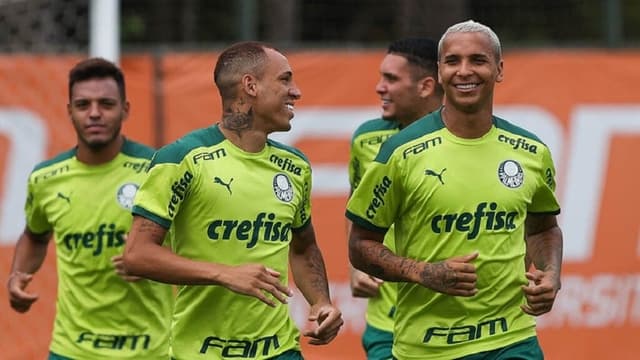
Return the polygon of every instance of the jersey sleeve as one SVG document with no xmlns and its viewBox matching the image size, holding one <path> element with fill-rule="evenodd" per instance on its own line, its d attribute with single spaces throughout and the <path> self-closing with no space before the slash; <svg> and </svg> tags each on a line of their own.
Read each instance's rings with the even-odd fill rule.
<svg viewBox="0 0 640 360">
<path fill-rule="evenodd" d="M 399 169 L 393 156 L 384 162 L 375 161 L 370 164 L 365 172 L 361 182 L 350 198 L 347 207 L 346 216 L 353 222 L 370 230 L 384 233 L 394 222 L 399 209 L 402 192 L 401 178 Z"/>
<path fill-rule="evenodd" d="M 363 175 L 363 170 L 361 161 L 359 155 L 358 149 L 355 145 L 355 135 L 352 140 L 350 150 L 350 154 L 348 168 L 349 181 L 351 192 L 359 185 Z"/>
<path fill-rule="evenodd" d="M 137 192 L 132 213 L 149 219 L 168 229 L 179 211 L 181 206 L 188 198 L 195 179 L 195 172 L 183 158 L 179 161 L 173 161 L 169 148 L 162 148 L 153 157 L 147 177 Z"/>
<path fill-rule="evenodd" d="M 555 179 L 556 173 L 552 158 L 548 148 L 544 147 L 545 150 L 542 155 L 542 163 L 539 184 L 527 212 L 535 213 L 560 214 L 560 208 L 559 203 L 555 195 L 556 184 Z"/>
<path fill-rule="evenodd" d="M 41 200 L 37 194 L 36 187 L 33 181 L 33 175 L 29 179 L 27 187 L 27 198 L 25 204 L 26 226 L 32 233 L 39 234 L 47 233 L 53 229 L 47 218 L 46 215 L 41 206 Z"/>
<path fill-rule="evenodd" d="M 311 167 L 306 165 L 306 171 L 304 172 L 303 181 L 301 202 L 297 212 L 296 213 L 292 227 L 293 231 L 300 230 L 306 227 L 306 225 L 310 222 L 311 206 L 311 200 L 312 176 Z"/>
</svg>

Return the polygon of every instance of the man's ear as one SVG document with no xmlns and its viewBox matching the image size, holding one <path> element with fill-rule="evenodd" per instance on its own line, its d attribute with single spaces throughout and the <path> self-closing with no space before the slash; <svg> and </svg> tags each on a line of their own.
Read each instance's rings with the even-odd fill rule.
<svg viewBox="0 0 640 360">
<path fill-rule="evenodd" d="M 241 79 L 241 82 L 242 90 L 249 95 L 253 97 L 257 96 L 257 80 L 253 75 L 249 74 L 244 74 Z"/>
<path fill-rule="evenodd" d="M 129 115 L 130 111 L 130 102 L 128 101 L 124 101 L 123 106 L 123 111 L 122 109 L 123 115 L 122 121 L 123 119 L 123 121 L 127 119 Z"/>
<path fill-rule="evenodd" d="M 418 87 L 418 91 L 419 95 L 423 98 L 425 98 L 434 94 L 436 85 L 436 80 L 431 76 L 426 76 L 418 81 L 417 85 Z"/>
</svg>

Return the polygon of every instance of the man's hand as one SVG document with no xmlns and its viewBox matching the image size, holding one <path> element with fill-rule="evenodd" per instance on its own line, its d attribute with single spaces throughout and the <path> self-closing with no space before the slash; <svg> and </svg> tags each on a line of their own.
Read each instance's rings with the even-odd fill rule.
<svg viewBox="0 0 640 360">
<path fill-rule="evenodd" d="M 555 280 L 553 274 L 539 270 L 535 270 L 525 274 L 529 280 L 529 285 L 523 285 L 522 289 L 527 300 L 527 305 L 521 305 L 522 310 L 529 315 L 538 316 L 546 313 L 551 310 L 557 294 L 560 288 L 560 282 Z"/>
<path fill-rule="evenodd" d="M 16 311 L 20 313 L 24 313 L 28 311 L 33 303 L 38 300 L 39 296 L 38 294 L 26 292 L 26 288 L 33 278 L 34 275 L 20 272 L 15 272 L 10 274 L 7 285 L 11 307 Z"/>
<path fill-rule="evenodd" d="M 292 296 L 293 292 L 286 286 L 281 283 L 280 277 L 280 273 L 261 264 L 244 264 L 246 265 L 232 266 L 224 273 L 222 281 L 223 285 L 233 291 L 241 294 L 255 297 L 270 306 L 275 307 L 276 303 L 266 296 L 265 292 L 270 294 L 282 303 L 288 303 L 288 297 Z"/>
<path fill-rule="evenodd" d="M 462 256 L 454 257 L 438 263 L 425 263 L 424 267 L 420 274 L 420 283 L 424 286 L 441 293 L 449 295 L 469 297 L 474 296 L 477 292 L 477 280 L 476 267 L 471 262 L 479 256 L 478 251 L 470 254 Z"/>
<path fill-rule="evenodd" d="M 308 343 L 314 345 L 322 345 L 327 344 L 335 338 L 344 322 L 340 310 L 331 304 L 324 304 L 311 306 L 309 313 L 308 320 L 315 323 L 314 324 L 311 329 L 304 331 L 303 335 L 310 338 Z"/>
<path fill-rule="evenodd" d="M 123 254 L 112 256 L 111 261 L 114 266 L 116 274 L 126 281 L 131 282 L 136 282 L 142 279 L 141 277 L 130 275 L 129 276 L 127 272 L 124 265 Z"/>
<path fill-rule="evenodd" d="M 367 298 L 374 297 L 379 295 L 379 289 L 381 285 L 384 281 L 375 277 L 369 275 L 361 271 L 351 267 L 350 280 L 350 284 L 352 295 L 355 297 L 360 297 Z"/>
</svg>

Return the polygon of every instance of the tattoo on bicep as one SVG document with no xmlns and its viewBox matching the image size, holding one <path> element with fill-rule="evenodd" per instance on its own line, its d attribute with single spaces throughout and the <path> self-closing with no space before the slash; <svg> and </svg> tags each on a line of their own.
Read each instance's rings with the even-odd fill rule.
<svg viewBox="0 0 640 360">
<path fill-rule="evenodd" d="M 154 222 L 150 220 L 145 218 L 141 218 L 140 223 L 139 229 L 140 233 L 147 235 L 156 243 L 161 243 L 163 240 L 166 233 L 166 230 L 159 225 Z"/>
</svg>

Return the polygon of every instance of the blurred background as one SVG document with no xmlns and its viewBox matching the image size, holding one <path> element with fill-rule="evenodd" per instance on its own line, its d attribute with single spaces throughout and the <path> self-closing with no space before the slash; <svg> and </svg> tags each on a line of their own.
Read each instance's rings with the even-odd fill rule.
<svg viewBox="0 0 640 360">
<path fill-rule="evenodd" d="M 563 286 L 552 312 L 538 319 L 539 337 L 548 359 L 636 359 L 640 325 L 640 191 L 637 180 L 640 175 L 640 66 L 640 1 L 634 0 L 394 0 L 235 0 L 0 0 L 0 282 L 6 283 L 14 245 L 24 225 L 23 212 L 27 176 L 35 164 L 75 145 L 75 135 L 66 114 L 68 70 L 78 61 L 90 55 L 104 56 L 119 63 L 125 72 L 132 113 L 124 128 L 128 137 L 159 147 L 194 129 L 214 124 L 220 117 L 220 100 L 211 78 L 218 51 L 234 42 L 249 39 L 271 42 L 287 54 L 303 96 L 297 104 L 292 131 L 273 136 L 306 152 L 314 168 L 313 221 L 326 259 L 334 301 L 342 309 L 346 323 L 338 338 L 326 347 L 303 346 L 307 359 L 363 359 L 359 336 L 364 327 L 364 301 L 350 297 L 343 211 L 349 189 L 346 167 L 351 133 L 361 122 L 379 115 L 379 99 L 375 92 L 379 66 L 389 41 L 408 36 L 426 36 L 437 40 L 448 26 L 470 18 L 492 27 L 503 43 L 506 80 L 496 87 L 495 113 L 534 132 L 551 148 L 558 172 L 558 193 L 562 206 L 561 223 L 565 240 Z M 6 290 L 0 292 L 0 359 L 45 359 L 56 304 L 55 251 L 52 246 L 46 263 L 30 286 L 41 298 L 28 314 L 17 314 L 9 308 Z M 290 308 L 299 327 L 306 327 L 306 307 L 299 295 Z"/>
</svg>

